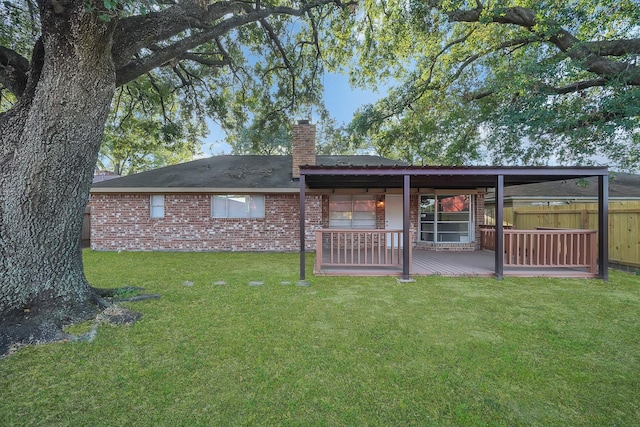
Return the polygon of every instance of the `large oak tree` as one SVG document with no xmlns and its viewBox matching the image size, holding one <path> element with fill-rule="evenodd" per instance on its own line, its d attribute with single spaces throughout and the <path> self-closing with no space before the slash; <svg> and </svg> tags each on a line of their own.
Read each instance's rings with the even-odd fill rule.
<svg viewBox="0 0 640 427">
<path fill-rule="evenodd" d="M 171 74 L 184 87 L 191 88 L 187 95 L 198 98 L 190 105 L 207 113 L 218 113 L 218 119 L 230 126 L 263 98 L 280 100 L 279 111 L 294 111 L 303 96 L 317 96 L 312 83 L 319 72 L 317 28 L 322 19 L 334 13 L 344 13 L 339 0 L 293 0 L 243 1 L 163 0 L 143 2 L 111 0 L 7 0 L 0 5 L 0 112 L 0 159 L 0 355 L 12 344 L 60 339 L 62 324 L 91 317 L 105 302 L 84 277 L 79 237 L 82 219 L 112 99 L 117 88 L 141 78 L 156 79 L 163 73 Z M 249 61 L 238 60 L 249 55 Z"/>
<path fill-rule="evenodd" d="M 574 1 L 542 0 L 414 0 L 365 0 L 361 12 L 352 18 L 352 26 L 337 25 L 334 30 L 343 34 L 335 52 L 342 63 L 353 54 L 360 66 L 352 71 L 353 82 L 375 88 L 382 81 L 399 82 L 381 102 L 361 108 L 352 123 L 353 135 L 373 144 L 381 153 L 397 155 L 414 162 L 456 164 L 486 162 L 509 164 L 543 164 L 554 161 L 570 164 L 605 162 L 632 169 L 640 167 L 640 68 L 637 63 L 640 56 L 640 8 L 635 0 L 578 0 Z"/>
</svg>

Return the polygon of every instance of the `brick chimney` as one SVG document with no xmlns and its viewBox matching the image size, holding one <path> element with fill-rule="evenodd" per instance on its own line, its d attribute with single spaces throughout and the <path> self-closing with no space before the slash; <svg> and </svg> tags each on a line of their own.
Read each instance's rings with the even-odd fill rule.
<svg viewBox="0 0 640 427">
<path fill-rule="evenodd" d="M 297 124 L 293 125 L 292 134 L 292 174 L 293 178 L 300 178 L 299 166 L 310 165 L 316 165 L 315 139 L 316 133 L 316 128 L 315 124 L 310 124 L 309 120 L 298 120 Z"/>
</svg>

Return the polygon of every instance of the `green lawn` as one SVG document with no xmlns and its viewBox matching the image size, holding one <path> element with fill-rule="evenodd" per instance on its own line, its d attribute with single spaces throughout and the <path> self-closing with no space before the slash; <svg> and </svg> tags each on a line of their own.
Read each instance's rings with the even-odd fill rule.
<svg viewBox="0 0 640 427">
<path fill-rule="evenodd" d="M 94 343 L 64 343 L 24 348 L 0 362 L 0 425 L 144 426 L 149 425 L 219 426 L 258 425 L 360 426 L 367 425 L 546 425 L 623 426 L 640 425 L 640 276 L 611 271 L 609 284 L 596 280 L 509 279 L 422 277 L 414 283 L 397 284 L 394 278 L 310 277 L 311 287 L 296 286 L 298 254 L 178 253 L 97 253 L 84 252 L 88 279 L 97 287 L 141 286 L 163 298 L 123 305 L 143 313 L 142 320 L 131 326 L 101 325 Z M 250 281 L 265 281 L 262 286 L 248 286 Z M 226 285 L 213 284 L 224 279 Z"/>
</svg>

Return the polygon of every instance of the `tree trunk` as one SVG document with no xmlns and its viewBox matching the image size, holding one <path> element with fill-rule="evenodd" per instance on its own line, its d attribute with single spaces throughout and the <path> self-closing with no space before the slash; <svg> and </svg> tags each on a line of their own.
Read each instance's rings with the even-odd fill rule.
<svg viewBox="0 0 640 427">
<path fill-rule="evenodd" d="M 82 219 L 102 138 L 104 125 L 115 88 L 115 73 L 111 56 L 111 40 L 114 23 L 100 21 L 86 10 L 84 0 L 66 0 L 51 3 L 45 0 L 40 2 L 42 29 L 41 49 L 35 49 L 27 89 L 16 106 L 0 117 L 0 355 L 13 344 L 55 340 L 62 336 L 61 326 L 70 322 L 88 318 L 96 313 L 100 299 L 94 292 L 84 276 L 80 245 Z"/>
</svg>

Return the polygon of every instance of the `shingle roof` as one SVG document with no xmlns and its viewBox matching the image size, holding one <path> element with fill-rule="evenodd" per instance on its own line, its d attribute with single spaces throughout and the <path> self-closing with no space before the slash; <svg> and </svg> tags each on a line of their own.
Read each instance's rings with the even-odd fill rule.
<svg viewBox="0 0 640 427">
<path fill-rule="evenodd" d="M 165 167 L 102 182 L 94 183 L 93 190 L 120 188 L 124 189 L 131 188 L 173 188 L 177 189 L 186 188 L 233 188 L 258 189 L 263 188 L 280 189 L 299 188 L 299 182 L 292 179 L 292 155 L 274 156 L 246 155 L 221 155 Z M 371 155 L 327 156 L 318 155 L 317 163 L 324 166 L 383 166 L 406 165 L 399 161 Z"/>
<path fill-rule="evenodd" d="M 505 187 L 504 192 L 504 197 L 541 198 L 559 198 L 574 197 L 578 198 L 587 197 L 597 197 L 598 193 L 598 186 L 597 177 L 591 177 L 582 179 L 571 179 L 562 181 L 546 182 Z M 640 198 L 640 175 L 616 172 L 611 172 L 609 178 L 609 197 L 624 198 Z M 493 197 L 493 191 L 489 191 L 488 199 Z"/>
</svg>

